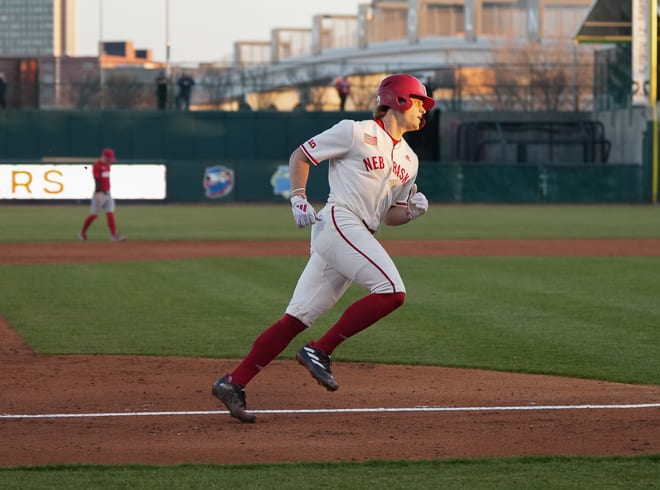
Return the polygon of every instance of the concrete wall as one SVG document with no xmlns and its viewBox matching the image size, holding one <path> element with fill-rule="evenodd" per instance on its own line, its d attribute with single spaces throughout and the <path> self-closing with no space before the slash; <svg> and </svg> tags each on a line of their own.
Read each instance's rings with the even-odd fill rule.
<svg viewBox="0 0 660 490">
<path fill-rule="evenodd" d="M 638 107 L 619 110 L 594 113 L 593 119 L 601 121 L 605 128 L 605 134 L 612 144 L 609 161 L 615 163 L 632 163 L 641 164 L 643 157 L 643 140 L 647 125 L 648 120 L 652 120 L 652 112 L 650 108 Z"/>
</svg>

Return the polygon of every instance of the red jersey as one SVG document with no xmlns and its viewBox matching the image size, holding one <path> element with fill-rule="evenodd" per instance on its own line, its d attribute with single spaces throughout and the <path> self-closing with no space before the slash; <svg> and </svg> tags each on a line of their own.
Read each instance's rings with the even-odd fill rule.
<svg viewBox="0 0 660 490">
<path fill-rule="evenodd" d="M 101 160 L 97 160 L 93 166 L 93 176 L 95 180 L 95 191 L 101 191 L 110 192 L 110 171 L 111 163 L 105 163 Z"/>
</svg>

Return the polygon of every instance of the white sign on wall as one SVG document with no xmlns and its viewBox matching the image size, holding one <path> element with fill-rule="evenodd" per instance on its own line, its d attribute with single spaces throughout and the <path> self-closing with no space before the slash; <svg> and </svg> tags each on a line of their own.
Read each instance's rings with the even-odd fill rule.
<svg viewBox="0 0 660 490">
<path fill-rule="evenodd" d="M 92 165 L 50 164 L 0 164 L 0 199 L 91 199 L 94 189 L 94 180 L 92 174 Z M 162 164 L 114 164 L 111 168 L 111 193 L 114 199 L 139 199 L 162 200 L 166 198 L 166 167 Z"/>
</svg>

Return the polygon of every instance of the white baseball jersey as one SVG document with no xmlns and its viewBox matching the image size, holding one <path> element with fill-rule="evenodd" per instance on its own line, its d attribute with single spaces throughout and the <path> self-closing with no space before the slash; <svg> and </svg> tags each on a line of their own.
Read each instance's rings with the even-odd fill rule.
<svg viewBox="0 0 660 490">
<path fill-rule="evenodd" d="M 392 205 L 406 205 L 418 172 L 418 157 L 403 138 L 395 144 L 387 132 L 374 120 L 357 121 L 343 120 L 334 126 L 305 142 L 300 146 L 309 159 L 316 165 L 329 158 L 328 178 L 330 189 L 328 204 L 336 204 L 350 210 L 363 220 L 370 230 L 377 231 L 385 214 Z"/>
<path fill-rule="evenodd" d="M 340 299 L 353 281 L 373 293 L 405 293 L 405 286 L 393 260 L 374 236 L 388 210 L 394 205 L 406 206 L 418 172 L 418 158 L 404 139 L 396 143 L 376 121 L 356 121 L 344 120 L 302 144 L 301 148 L 314 165 L 329 158 L 329 174 L 330 194 L 326 205 L 318 214 L 320 219 L 311 228 L 311 256 L 299 279 L 286 312 L 309 326 Z"/>
</svg>

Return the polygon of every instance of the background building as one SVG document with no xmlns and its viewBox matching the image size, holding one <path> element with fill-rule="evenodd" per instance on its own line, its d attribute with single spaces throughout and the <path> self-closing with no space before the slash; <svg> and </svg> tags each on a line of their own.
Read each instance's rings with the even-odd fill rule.
<svg viewBox="0 0 660 490">
<path fill-rule="evenodd" d="M 396 71 L 407 71 L 425 80 L 440 108 L 446 111 L 486 110 L 540 111 L 581 111 L 593 108 L 593 47 L 574 44 L 574 37 L 594 0 L 375 0 L 360 5 L 354 15 L 335 15 L 323 12 L 313 16 L 307 29 L 275 26 L 261 39 L 234 42 L 234 58 L 230 63 L 167 67 L 171 85 L 184 69 L 197 80 L 191 103 L 196 109 L 253 110 L 337 110 L 340 104 L 332 85 L 338 76 L 347 76 L 352 86 L 346 110 L 370 110 L 376 85 L 383 75 Z M 0 0 L 0 37 L 10 38 L 4 51 L 0 40 L 0 70 L 9 76 L 11 106 L 50 108 L 156 108 L 154 80 L 163 67 L 162 60 L 151 60 L 149 49 L 137 50 L 130 41 L 104 41 L 100 58 L 76 59 L 72 24 L 75 5 L 73 0 Z M 30 36 L 46 36 L 50 41 L 30 40 Z M 10 60 L 11 68 L 3 67 L 3 60 Z M 17 65 L 15 56 L 25 61 Z"/>
<path fill-rule="evenodd" d="M 214 74 L 209 68 L 203 75 L 205 83 L 211 88 L 205 102 L 203 86 L 197 91 L 198 102 L 230 110 L 246 99 L 254 109 L 274 108 L 285 110 L 302 107 L 308 110 L 331 110 L 340 104 L 330 87 L 337 76 L 346 75 L 353 86 L 346 107 L 350 110 L 368 110 L 377 81 L 385 74 L 395 71 L 405 71 L 421 77 L 433 87 L 433 95 L 444 110 L 508 110 L 527 111 L 550 110 L 575 111 L 592 107 L 593 47 L 574 44 L 574 37 L 590 8 L 593 0 L 373 0 L 360 6 L 355 16 L 338 16 L 319 14 L 312 18 L 309 30 L 273 27 L 269 41 L 251 40 L 239 41 L 234 44 L 234 58 L 231 68 L 219 67 Z"/>
<path fill-rule="evenodd" d="M 0 56 L 7 57 L 76 56 L 76 0 L 0 0 Z"/>
<path fill-rule="evenodd" d="M 63 78 L 68 78 L 63 72 L 62 58 L 73 59 L 76 53 L 76 0 L 0 0 L 0 70 L 8 83 L 7 100 L 9 108 L 51 107 L 60 105 L 60 89 Z"/>
</svg>

